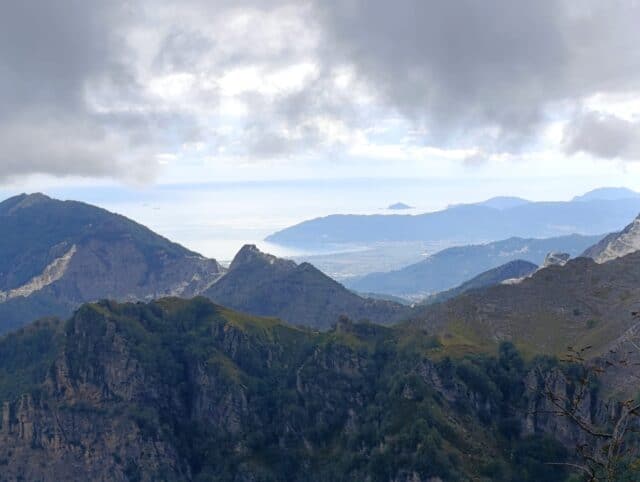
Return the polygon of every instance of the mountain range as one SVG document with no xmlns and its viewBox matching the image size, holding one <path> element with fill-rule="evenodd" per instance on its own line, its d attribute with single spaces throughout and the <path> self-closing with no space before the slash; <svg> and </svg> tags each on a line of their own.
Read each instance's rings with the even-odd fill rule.
<svg viewBox="0 0 640 482">
<path fill-rule="evenodd" d="M 522 260 L 538 265 L 542 264 L 547 254 L 552 251 L 566 252 L 575 257 L 601 239 L 603 235 L 593 236 L 572 235 L 545 239 L 526 239 L 513 237 L 502 241 L 484 244 L 448 248 L 434 254 L 419 262 L 395 271 L 369 274 L 363 277 L 343 280 L 346 286 L 359 292 L 371 292 L 418 298 L 450 289 L 486 271 L 500 266 L 509 261 Z"/>
<path fill-rule="evenodd" d="M 555 264 L 514 259 L 465 282 L 433 303 L 410 308 L 393 302 L 362 299 L 309 264 L 276 258 L 250 245 L 242 247 L 227 270 L 125 218 L 85 204 L 52 200 L 42 195 L 14 197 L 0 204 L 0 226 L 7 234 L 0 243 L 1 307 L 21 307 L 50 315 L 0 337 L 0 479 L 13 480 L 214 480 L 227 482 L 312 481 L 431 482 L 449 480 L 565 482 L 570 479 L 575 447 L 585 443 L 586 433 L 568 419 L 554 414 L 553 400 L 568 400 L 577 392 L 585 368 L 557 360 L 571 347 L 585 347 L 588 363 L 604 366 L 621 353 L 627 369 L 591 386 L 580 407 L 594 426 L 605 427 L 619 407 L 610 396 L 634 396 L 640 360 L 640 321 L 640 251 L 632 250 L 638 236 L 637 221 L 590 247 L 577 247 L 594 241 L 580 235 L 547 240 L 512 239 L 488 245 L 455 248 L 438 253 L 443 275 L 456 268 L 455 260 L 481 259 L 506 260 L 511 255 L 561 250 L 563 246 L 590 255 Z M 123 303 L 105 300 L 81 304 L 85 298 L 106 296 L 135 301 Z M 0 312 L 0 320 L 9 326 L 8 312 Z M 630 465 L 629 480 L 638 472 Z"/>
<path fill-rule="evenodd" d="M 84 203 L 55 200 L 41 194 L 16 196 L 0 203 L 0 231 L 6 234 L 0 238 L 0 332 L 8 331 L 41 317 L 52 316 L 67 317 L 82 303 L 106 299 L 125 301 L 146 301 L 166 296 L 192 297 L 202 293 L 230 307 L 261 315 L 279 317 L 291 323 L 326 329 L 344 315 L 356 320 L 365 319 L 383 323 L 395 322 L 407 315 L 408 308 L 398 303 L 366 299 L 351 292 L 309 264 L 300 265 L 261 253 L 253 246 L 243 247 L 235 258 L 228 271 L 213 259 L 208 259 L 162 237 L 124 217 Z"/>
<path fill-rule="evenodd" d="M 306 221 L 277 232 L 267 237 L 267 241 L 278 244 L 308 249 L 354 244 L 368 246 L 378 243 L 418 241 L 427 242 L 446 242 L 450 245 L 460 245 L 501 240 L 511 237 L 540 238 L 559 236 L 573 233 L 591 235 L 615 231 L 626 224 L 640 212 L 640 197 L 632 191 L 604 189 L 593 191 L 577 199 L 565 202 L 531 202 L 517 198 L 496 198 L 483 203 L 452 206 L 441 211 L 416 215 L 333 215 Z"/>
</svg>

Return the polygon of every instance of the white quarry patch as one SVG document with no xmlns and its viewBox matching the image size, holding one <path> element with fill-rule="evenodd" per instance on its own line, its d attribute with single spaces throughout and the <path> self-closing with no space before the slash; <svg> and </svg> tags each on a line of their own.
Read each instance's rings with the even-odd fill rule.
<svg viewBox="0 0 640 482">
<path fill-rule="evenodd" d="M 40 275 L 34 277 L 27 283 L 19 287 L 5 292 L 0 290 L 0 303 L 4 302 L 17 297 L 26 297 L 40 290 L 58 280 L 64 276 L 71 260 L 77 249 L 74 244 L 68 252 L 61 257 L 56 259 L 48 265 Z"/>
<path fill-rule="evenodd" d="M 522 281 L 531 276 L 525 276 L 527 277 L 512 278 L 506 279 L 501 282 L 501 284 L 506 285 L 512 285 L 521 283 Z"/>
<path fill-rule="evenodd" d="M 640 217 L 638 217 L 618 236 L 607 245 L 605 249 L 594 258 L 597 263 L 603 263 L 626 255 L 634 252 L 640 250 Z"/>
</svg>

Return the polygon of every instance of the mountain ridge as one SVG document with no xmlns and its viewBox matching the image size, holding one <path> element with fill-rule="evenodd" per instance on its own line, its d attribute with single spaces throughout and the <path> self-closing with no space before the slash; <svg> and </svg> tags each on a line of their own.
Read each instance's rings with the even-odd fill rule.
<svg viewBox="0 0 640 482">
<path fill-rule="evenodd" d="M 606 353 L 609 346 L 638 322 L 632 315 L 640 306 L 640 251 L 600 264 L 587 257 L 579 257 L 568 261 L 564 266 L 554 265 L 542 269 L 516 284 L 503 284 L 467 292 L 443 303 L 426 306 L 413 317 L 414 322 L 434 333 L 446 333 L 453 338 L 462 337 L 480 344 L 508 340 L 527 353 L 561 355 L 566 352 L 568 346 L 592 346 L 591 352 L 595 355 Z"/>
<path fill-rule="evenodd" d="M 413 215 L 390 214 L 386 215 L 345 215 L 335 214 L 302 222 L 269 235 L 266 240 L 272 243 L 301 248 L 319 248 L 325 246 L 338 246 L 346 244 L 370 245 L 375 243 L 405 241 L 444 242 L 454 245 L 496 241 L 513 236 L 539 238 L 560 236 L 573 233 L 591 235 L 611 232 L 617 230 L 640 212 L 640 197 L 627 199 L 556 202 L 531 202 L 504 209 L 497 209 L 480 205 L 458 205 L 442 211 Z"/>
<path fill-rule="evenodd" d="M 149 300 L 156 297 L 170 295 L 193 296 L 206 288 L 224 272 L 223 268 L 214 259 L 208 259 L 161 236 L 125 217 L 91 205 L 75 201 L 59 201 L 40 193 L 30 195 L 24 194 L 10 198 L 0 203 L 0 229 L 4 234 L 0 239 L 0 333 L 42 316 L 68 316 L 74 308 L 85 302 L 108 297 L 124 300 Z"/>
<path fill-rule="evenodd" d="M 273 316 L 293 324 L 304 324 L 325 330 L 336 323 L 340 317 L 344 315 L 357 320 L 366 319 L 370 321 L 388 324 L 399 320 L 409 314 L 409 308 L 394 302 L 364 298 L 348 290 L 342 285 L 326 275 L 312 265 L 304 262 L 299 264 L 261 252 L 255 245 L 245 245 L 237 254 L 226 273 L 202 294 L 217 303 L 239 310 L 262 316 Z"/>
<path fill-rule="evenodd" d="M 551 251 L 567 251 L 574 256 L 580 254 L 583 250 L 599 240 L 602 236 L 587 236 L 571 235 L 562 237 L 542 239 L 513 237 L 503 240 L 490 243 L 447 248 L 431 255 L 423 260 L 395 271 L 369 274 L 363 277 L 345 281 L 346 286 L 361 292 L 375 292 L 416 298 L 453 288 L 486 271 L 499 266 L 508 261 L 519 259 L 541 265 L 546 255 Z"/>
<path fill-rule="evenodd" d="M 478 275 L 456 287 L 427 297 L 421 304 L 431 304 L 445 301 L 463 294 L 471 290 L 475 290 L 514 280 L 519 282 L 523 278 L 532 274 L 539 268 L 536 264 L 523 260 L 518 259 L 484 272 Z"/>
<path fill-rule="evenodd" d="M 292 327 L 273 319 L 251 317 L 223 308 L 203 298 L 188 300 L 168 298 L 146 304 L 103 301 L 81 306 L 68 321 L 45 320 L 0 339 L 0 451 L 4 478 L 11 480 L 218 480 L 224 482 L 307 480 L 317 482 L 376 479 L 404 482 L 447 480 L 540 481 L 563 482 L 567 476 L 565 467 L 550 467 L 548 461 L 568 460 L 568 448 L 581 436 L 566 420 L 550 415 L 531 416 L 531 411 L 549 408 L 526 380 L 535 380 L 536 366 L 526 363 L 510 345 L 495 346 L 487 356 L 438 358 L 440 347 L 423 332 L 342 321 L 330 332 L 322 333 Z M 603 413 L 595 391 L 588 403 L 591 413 Z M 571 386 L 555 389 L 560 396 L 570 393 Z"/>
<path fill-rule="evenodd" d="M 580 196 L 575 196 L 571 201 L 585 201 L 597 199 L 604 200 L 611 200 L 633 198 L 640 198 L 640 193 L 624 187 L 604 187 L 592 190 Z"/>
</svg>

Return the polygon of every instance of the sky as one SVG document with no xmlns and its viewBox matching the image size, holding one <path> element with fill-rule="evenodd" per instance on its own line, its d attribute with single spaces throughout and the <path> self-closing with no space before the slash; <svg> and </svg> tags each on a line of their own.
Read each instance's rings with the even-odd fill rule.
<svg viewBox="0 0 640 482">
<path fill-rule="evenodd" d="M 340 0 L 145 0 L 45 1 L 25 0 L 3 4 L 0 28 L 0 195 L 39 190 L 116 209 L 189 244 L 206 247 L 205 239 L 224 235 L 224 226 L 212 232 L 206 219 L 226 217 L 256 236 L 292 222 L 332 212 L 370 212 L 401 200 L 428 210 L 498 195 L 519 195 L 536 200 L 566 199 L 592 188 L 609 185 L 640 189 L 640 4 L 639 0 L 539 0 L 531 3 L 508 0 Z M 199 236 L 184 234 L 186 224 L 200 224 Z"/>
</svg>

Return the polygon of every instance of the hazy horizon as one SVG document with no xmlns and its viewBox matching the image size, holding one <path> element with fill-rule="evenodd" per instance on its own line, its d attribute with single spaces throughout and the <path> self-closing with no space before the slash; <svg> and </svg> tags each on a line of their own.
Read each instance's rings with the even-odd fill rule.
<svg viewBox="0 0 640 482">
<path fill-rule="evenodd" d="M 336 4 L 314 0 L 183 1 L 81 2 L 65 0 L 58 2 L 9 2 L 0 18 L 0 104 L 0 195 L 40 191 L 113 209 L 210 256 L 228 258 L 232 249 L 208 245 L 203 226 L 210 227 L 209 240 L 227 238 L 254 241 L 270 231 L 311 217 L 336 212 L 371 212 L 401 200 L 425 211 L 501 195 L 560 201 L 600 186 L 626 186 L 640 191 L 640 70 L 637 22 L 640 6 L 632 0 L 605 3 L 558 0 L 520 4 L 498 0 L 475 2 L 358 0 Z M 229 196 L 229 205 L 204 207 L 207 194 L 221 204 L 217 190 Z M 161 200 L 166 220 L 142 206 Z M 233 216 L 248 232 L 234 231 Z M 216 217 L 229 232 L 216 228 Z"/>
<path fill-rule="evenodd" d="M 595 185 L 584 182 L 584 188 L 568 191 L 561 180 L 549 180 L 530 185 L 527 192 L 512 192 L 500 179 L 485 180 L 479 188 L 473 180 L 450 181 L 419 179 L 344 179 L 340 180 L 294 180 L 161 185 L 155 185 L 144 188 L 118 185 L 86 186 L 47 186 L 40 190 L 36 185 L 26 185 L 24 190 L 0 188 L 2 199 L 25 192 L 43 192 L 51 197 L 87 202 L 126 216 L 166 237 L 208 257 L 228 262 L 244 244 L 255 244 L 262 249 L 279 256 L 287 257 L 316 254 L 265 242 L 264 238 L 274 232 L 302 221 L 332 214 L 416 214 L 441 210 L 452 204 L 479 202 L 495 196 L 518 196 L 534 201 L 567 201 L 590 190 L 602 187 L 625 187 L 637 191 L 637 184 Z M 406 202 L 412 209 L 397 211 L 385 209 L 394 202 Z"/>
</svg>

